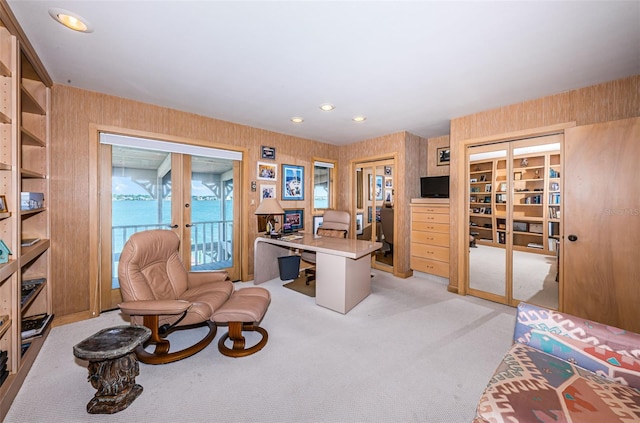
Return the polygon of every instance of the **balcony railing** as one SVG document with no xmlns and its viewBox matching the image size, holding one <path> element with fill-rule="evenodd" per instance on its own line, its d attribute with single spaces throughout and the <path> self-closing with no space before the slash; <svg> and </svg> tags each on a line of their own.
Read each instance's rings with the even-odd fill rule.
<svg viewBox="0 0 640 423">
<path fill-rule="evenodd" d="M 195 271 L 204 270 L 216 270 L 231 267 L 233 256 L 233 221 L 223 220 L 225 221 L 210 221 L 193 223 L 191 229 L 191 270 Z M 113 277 L 112 286 L 118 288 L 117 271 L 120 254 L 124 245 L 132 234 L 146 230 L 161 229 L 169 230 L 169 224 L 151 224 L 149 225 L 135 225 L 113 226 L 112 231 L 112 273 Z"/>
</svg>

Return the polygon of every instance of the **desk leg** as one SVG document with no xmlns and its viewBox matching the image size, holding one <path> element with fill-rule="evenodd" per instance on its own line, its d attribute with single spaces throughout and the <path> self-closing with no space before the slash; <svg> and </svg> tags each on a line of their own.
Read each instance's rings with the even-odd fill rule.
<svg viewBox="0 0 640 423">
<path fill-rule="evenodd" d="M 316 258 L 316 304 L 341 313 L 345 314 L 370 294 L 371 290 L 371 280 L 370 276 L 371 256 L 366 255 L 356 260 L 344 257 L 317 252 Z"/>
</svg>

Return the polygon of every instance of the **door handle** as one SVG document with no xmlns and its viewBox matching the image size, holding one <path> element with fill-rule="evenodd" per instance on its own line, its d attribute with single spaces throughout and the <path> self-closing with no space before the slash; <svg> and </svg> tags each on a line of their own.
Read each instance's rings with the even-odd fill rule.
<svg viewBox="0 0 640 423">
<path fill-rule="evenodd" d="M 578 237 L 577 236 L 572 234 L 568 236 L 569 241 L 573 242 L 577 241 Z"/>
<path fill-rule="evenodd" d="M 189 228 L 193 226 L 192 224 L 186 224 L 185 227 Z"/>
<path fill-rule="evenodd" d="M 168 225 L 169 228 L 175 229 L 179 227 L 180 226 L 176 224 L 174 225 Z"/>
</svg>

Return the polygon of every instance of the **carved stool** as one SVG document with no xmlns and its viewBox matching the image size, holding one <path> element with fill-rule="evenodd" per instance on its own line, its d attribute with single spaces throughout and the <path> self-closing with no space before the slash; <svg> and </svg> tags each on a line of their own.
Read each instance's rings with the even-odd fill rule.
<svg viewBox="0 0 640 423">
<path fill-rule="evenodd" d="M 88 368 L 89 375 L 88 380 L 97 391 L 94 397 L 87 405 L 87 412 L 93 414 L 113 414 L 125 409 L 140 395 L 143 389 L 141 385 L 135 383 L 135 378 L 139 373 L 139 364 L 134 351 L 137 347 L 142 345 L 151 335 L 150 329 L 140 326 L 119 326 L 102 330 L 84 340 L 73 347 L 74 356 L 89 361 Z"/>
<path fill-rule="evenodd" d="M 228 324 L 229 328 L 228 332 L 220 338 L 218 345 L 219 351 L 224 355 L 231 357 L 241 357 L 250 355 L 262 349 L 266 345 L 268 338 L 268 332 L 259 325 L 270 303 L 270 294 L 268 290 L 258 287 L 250 287 L 237 290 L 234 292 L 229 300 L 221 307 L 213 313 L 211 320 L 219 324 Z M 255 331 L 262 334 L 262 339 L 255 345 L 245 349 L 245 339 L 242 333 L 244 331 Z M 229 348 L 224 344 L 227 339 L 233 340 L 233 347 Z"/>
</svg>

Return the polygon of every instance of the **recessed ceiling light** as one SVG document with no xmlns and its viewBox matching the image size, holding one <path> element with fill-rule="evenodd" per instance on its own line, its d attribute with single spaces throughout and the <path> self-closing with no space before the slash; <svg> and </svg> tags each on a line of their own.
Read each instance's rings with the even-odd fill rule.
<svg viewBox="0 0 640 423">
<path fill-rule="evenodd" d="M 320 105 L 320 109 L 324 111 L 331 111 L 335 109 L 335 106 L 331 104 L 327 103 Z"/>
<path fill-rule="evenodd" d="M 301 117 L 292 117 L 290 120 L 294 123 L 301 123 L 305 120 Z"/>
<path fill-rule="evenodd" d="M 352 119 L 355 122 L 362 122 L 366 120 L 366 117 L 364 116 L 357 116 Z"/>
<path fill-rule="evenodd" d="M 71 29 L 75 31 L 87 33 L 93 32 L 93 28 L 90 23 L 80 16 L 72 12 L 62 9 L 57 8 L 53 8 L 48 10 L 51 17 L 66 27 Z"/>
</svg>

